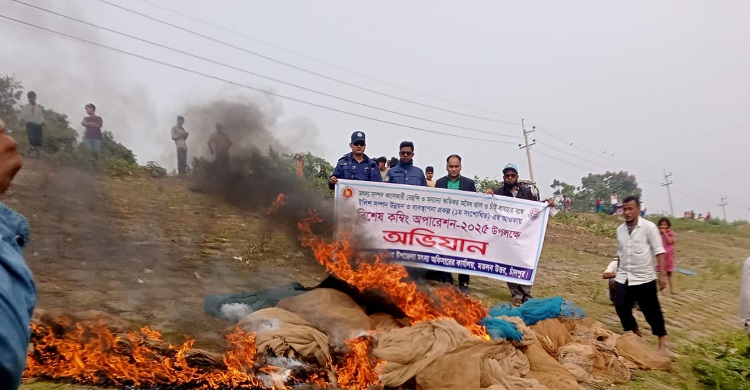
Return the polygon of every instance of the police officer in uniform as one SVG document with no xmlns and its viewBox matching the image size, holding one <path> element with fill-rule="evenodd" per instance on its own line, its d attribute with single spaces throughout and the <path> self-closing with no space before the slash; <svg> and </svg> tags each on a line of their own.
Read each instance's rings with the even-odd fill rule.
<svg viewBox="0 0 750 390">
<path fill-rule="evenodd" d="M 378 163 L 364 154 L 366 147 L 365 133 L 361 131 L 355 131 L 351 136 L 351 140 L 350 144 L 351 152 L 346 154 L 338 160 L 333 173 L 329 180 L 329 187 L 333 190 L 339 179 L 382 182 L 382 178 L 379 169 Z"/>
</svg>

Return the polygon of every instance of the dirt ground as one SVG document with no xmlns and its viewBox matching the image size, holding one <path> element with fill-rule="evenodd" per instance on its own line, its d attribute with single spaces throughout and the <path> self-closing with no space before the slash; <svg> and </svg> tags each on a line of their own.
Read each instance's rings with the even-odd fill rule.
<svg viewBox="0 0 750 390">
<path fill-rule="evenodd" d="M 32 228 L 32 241 L 24 255 L 35 276 L 38 292 L 38 309 L 62 308 L 77 311 L 94 309 L 113 314 L 129 322 L 134 329 L 146 325 L 160 331 L 168 341 L 183 341 L 184 337 L 196 338 L 196 347 L 220 349 L 226 325 L 204 314 L 203 301 L 208 294 L 256 290 L 296 281 L 308 286 L 315 285 L 327 275 L 312 258 L 297 247 L 293 238 L 268 226 L 256 213 L 235 209 L 215 197 L 191 190 L 196 186 L 188 180 L 172 177 L 157 179 L 142 177 L 114 178 L 28 159 L 8 193 L 1 200 L 27 217 Z M 696 340 L 737 330 L 737 301 L 741 263 L 750 253 L 750 232 L 746 231 L 733 235 L 677 231 L 677 266 L 699 272 L 694 276 L 675 274 L 678 295 L 662 294 L 662 302 L 672 347 L 677 351 Z M 616 252 L 616 240 L 553 220 L 550 224 L 534 290 L 535 297 L 561 295 L 584 308 L 588 314 L 619 330 L 619 321 L 607 297 L 606 284 L 600 275 Z M 669 374 L 639 373 L 627 388 L 676 389 L 688 379 L 688 372 Z M 472 278 L 472 293 L 486 304 L 493 304 L 510 299 L 504 283 L 482 278 Z M 88 390 L 93 388 L 76 385 L 39 382 L 22 386 L 23 390 L 52 389 Z M 648 329 L 643 317 L 638 313 L 639 322 Z"/>
</svg>

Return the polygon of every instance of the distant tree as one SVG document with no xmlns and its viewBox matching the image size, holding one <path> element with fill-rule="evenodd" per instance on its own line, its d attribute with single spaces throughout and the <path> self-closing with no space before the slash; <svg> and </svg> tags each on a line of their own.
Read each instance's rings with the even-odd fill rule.
<svg viewBox="0 0 750 390">
<path fill-rule="evenodd" d="M 614 172 L 608 172 L 601 174 L 596 174 L 590 173 L 581 179 L 581 186 L 577 187 L 555 179 L 551 185 L 554 190 L 553 194 L 556 196 L 568 195 L 572 200 L 572 208 L 581 211 L 590 211 L 594 208 L 597 198 L 602 198 L 607 206 L 610 194 L 615 190 L 618 194 L 620 199 L 630 195 L 641 196 L 643 190 L 639 187 L 635 176 L 626 171 Z"/>
<path fill-rule="evenodd" d="M 333 171 L 333 166 L 329 162 L 322 158 L 314 155 L 310 152 L 306 152 L 303 156 L 304 162 L 304 172 L 306 178 L 318 177 L 321 167 L 326 174 L 323 177 L 326 181 L 330 175 Z"/>
<path fill-rule="evenodd" d="M 553 196 L 561 198 L 565 195 L 572 199 L 573 196 L 576 191 L 576 187 L 573 185 L 555 179 L 550 187 L 553 189 Z"/>
<path fill-rule="evenodd" d="M 45 109 L 45 115 L 44 138 L 43 147 L 46 152 L 50 153 L 54 153 L 71 150 L 76 147 L 78 134 L 70 125 L 67 115 L 59 113 L 51 109 Z"/>
<path fill-rule="evenodd" d="M 20 81 L 12 76 L 6 75 L 0 78 L 0 116 L 10 127 L 16 124 L 16 113 L 15 108 L 19 101 L 21 100 L 23 92 L 23 87 Z"/>
<path fill-rule="evenodd" d="M 498 180 L 493 178 L 485 177 L 484 179 L 480 179 L 479 176 L 474 176 L 474 179 L 476 186 L 478 192 L 483 192 L 487 189 L 491 189 L 493 190 L 502 186 L 502 182 Z"/>
</svg>

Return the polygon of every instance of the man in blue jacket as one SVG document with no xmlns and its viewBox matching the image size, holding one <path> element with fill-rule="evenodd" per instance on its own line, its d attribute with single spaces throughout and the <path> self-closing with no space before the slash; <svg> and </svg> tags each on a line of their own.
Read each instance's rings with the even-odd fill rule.
<svg viewBox="0 0 750 390">
<path fill-rule="evenodd" d="M 333 173 L 329 180 L 329 188 L 334 189 L 339 179 L 367 181 L 382 182 L 382 179 L 379 168 L 378 163 L 364 154 L 366 147 L 366 140 L 365 133 L 361 131 L 355 131 L 351 136 L 351 140 L 350 144 L 351 152 L 346 154 L 338 160 Z"/>
<path fill-rule="evenodd" d="M 29 326 L 36 298 L 36 291 L 32 276 L 21 255 L 21 249 L 29 242 L 29 227 L 27 221 L 17 213 L 0 203 L 0 389 L 18 389 L 26 361 L 27 347 L 30 336 Z M 0 119 L 0 193 L 6 191 L 12 179 L 21 167 L 22 161 L 13 139 L 4 134 L 4 123 Z"/>
<path fill-rule="evenodd" d="M 448 156 L 446 168 L 448 175 L 441 178 L 436 181 L 435 187 L 462 191 L 477 192 L 474 180 L 461 175 L 461 165 L 462 159 L 458 154 Z M 458 274 L 459 289 L 465 294 L 469 294 L 470 275 Z M 451 274 L 447 272 L 442 272 L 438 274 L 442 281 L 448 283 L 453 284 L 453 279 Z"/>
<path fill-rule="evenodd" d="M 413 165 L 414 145 L 411 141 L 403 141 L 400 145 L 400 150 L 399 152 L 400 160 L 397 166 L 391 168 L 388 172 L 389 183 L 396 184 L 403 184 L 421 186 L 428 186 L 424 172 L 419 168 Z"/>
</svg>

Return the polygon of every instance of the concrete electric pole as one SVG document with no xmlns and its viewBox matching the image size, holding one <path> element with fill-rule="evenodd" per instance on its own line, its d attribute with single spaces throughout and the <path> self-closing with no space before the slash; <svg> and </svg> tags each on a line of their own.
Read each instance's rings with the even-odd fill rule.
<svg viewBox="0 0 750 390">
<path fill-rule="evenodd" d="M 535 126 L 532 127 L 532 130 L 528 131 L 525 129 L 524 120 L 523 118 L 521 122 L 522 124 L 522 128 L 525 141 L 525 145 L 519 144 L 519 149 L 525 149 L 526 151 L 529 171 L 530 179 L 532 182 L 536 183 L 534 177 L 531 158 L 530 149 L 535 143 L 535 139 L 532 139 L 532 143 L 530 145 L 529 142 L 528 135 L 535 131 Z"/>
<path fill-rule="evenodd" d="M 725 196 L 721 198 L 721 203 L 720 201 L 719 206 L 721 206 L 723 210 L 724 221 L 727 222 L 728 222 L 726 212 L 725 206 L 728 204 L 727 201 L 728 198 Z"/>
<path fill-rule="evenodd" d="M 673 216 L 675 215 L 674 212 L 671 194 L 670 187 L 670 186 L 673 182 L 668 178 L 672 176 L 672 173 L 667 174 L 665 169 L 664 168 L 664 173 L 665 181 L 662 185 L 666 187 L 668 194 L 670 209 L 670 215 Z"/>
</svg>

